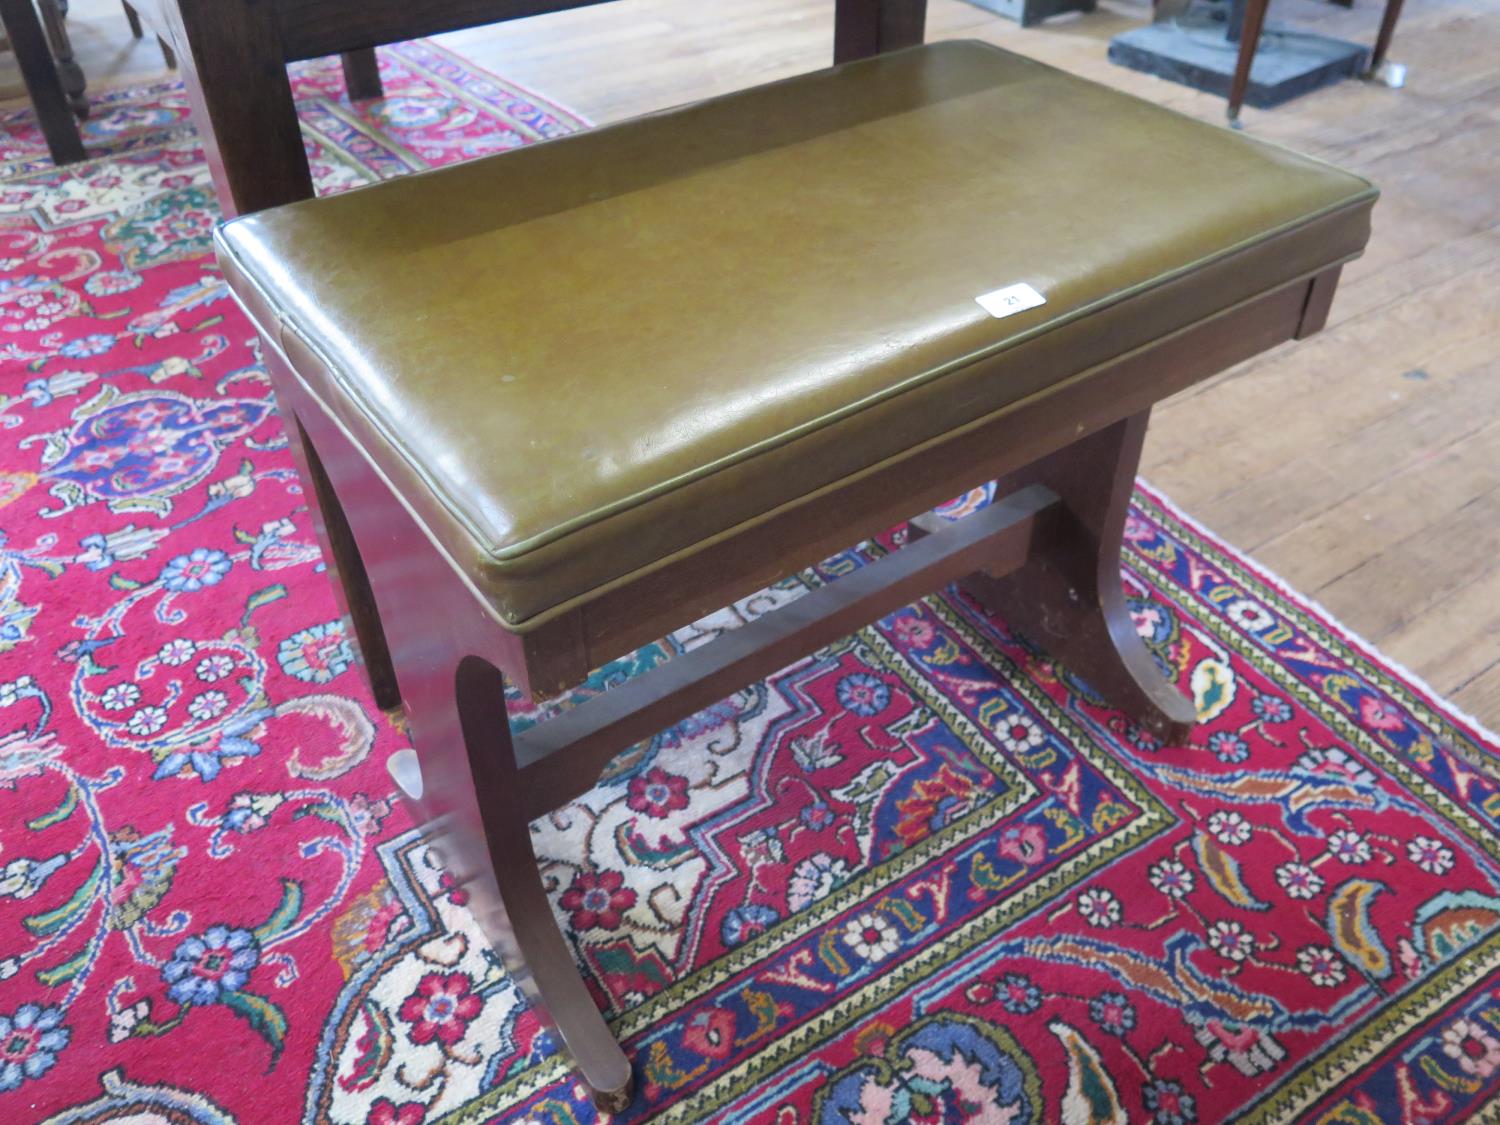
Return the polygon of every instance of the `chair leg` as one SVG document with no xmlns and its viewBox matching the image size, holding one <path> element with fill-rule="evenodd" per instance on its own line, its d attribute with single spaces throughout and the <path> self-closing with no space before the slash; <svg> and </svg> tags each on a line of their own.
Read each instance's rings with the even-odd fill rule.
<svg viewBox="0 0 1500 1125">
<path fill-rule="evenodd" d="M 144 30 L 137 12 L 129 3 L 122 0 L 122 5 L 133 38 L 140 39 L 144 36 Z"/>
<path fill-rule="evenodd" d="M 70 111 L 65 91 L 35 8 L 30 0 L 0 0 L 0 24 L 9 40 L 54 163 L 59 166 L 85 159 L 86 155 L 76 123 Z"/>
<path fill-rule="evenodd" d="M 65 10 L 59 0 L 40 0 L 39 7 L 59 77 L 62 83 L 70 107 L 78 119 L 86 121 L 91 108 L 86 93 L 86 77 L 76 61 L 65 21 Z"/>
<path fill-rule="evenodd" d="M 963 585 L 986 609 L 1048 650 L 1122 711 L 1170 745 L 1185 742 L 1196 719 L 1195 708 L 1162 674 L 1136 630 L 1124 598 L 1119 569 L 1125 522 L 1149 415 L 1146 410 L 1086 438 L 1047 459 L 1038 478 L 1062 498 L 1067 513 L 1048 552 L 1019 570 L 999 579 L 986 574 L 972 575 Z"/>
<path fill-rule="evenodd" d="M 324 558 L 336 579 L 333 587 L 343 615 L 352 622 L 357 645 L 377 706 L 385 710 L 400 706 L 401 693 L 366 569 L 342 506 L 317 453 L 296 417 L 289 415 L 287 429 L 290 444 L 303 481 L 314 485 L 309 507 Z"/>
<path fill-rule="evenodd" d="M 348 97 L 352 101 L 377 99 L 384 95 L 375 48 L 364 48 L 344 53 L 341 57 Z"/>
<path fill-rule="evenodd" d="M 558 928 L 540 878 L 527 818 L 523 812 L 501 673 L 489 662 L 471 655 L 460 662 L 455 679 L 455 695 L 460 724 L 490 860 L 513 939 L 522 957 L 529 982 L 574 1060 L 580 1078 L 589 1088 L 598 1109 L 619 1113 L 630 1103 L 634 1086 L 630 1064 L 581 979 L 570 948 Z"/>
<path fill-rule="evenodd" d="M 1368 74 L 1374 75 L 1385 61 L 1402 8 L 1402 0 L 1387 0 L 1376 42 L 1370 60 Z"/>
<path fill-rule="evenodd" d="M 1240 36 L 1236 67 L 1230 86 L 1227 111 L 1228 119 L 1233 127 L 1239 128 L 1239 117 L 1248 87 L 1254 58 L 1264 26 L 1269 0 L 1245 0 L 1244 21 Z"/>
</svg>

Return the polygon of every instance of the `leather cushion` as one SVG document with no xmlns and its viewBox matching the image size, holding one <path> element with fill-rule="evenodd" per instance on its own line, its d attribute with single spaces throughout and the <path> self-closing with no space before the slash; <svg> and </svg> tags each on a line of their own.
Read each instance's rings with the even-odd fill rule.
<svg viewBox="0 0 1500 1125">
<path fill-rule="evenodd" d="M 219 255 L 236 294 L 298 373 L 513 627 L 526 628 L 618 581 L 965 423 L 1253 297 L 1357 255 L 1367 239 L 1374 187 L 1336 168 L 1176 114 L 982 43 L 953 41 L 867 60 L 509 153 L 237 219 L 219 229 Z M 1043 293 L 1046 304 L 998 320 L 974 297 L 1021 281 Z"/>
</svg>

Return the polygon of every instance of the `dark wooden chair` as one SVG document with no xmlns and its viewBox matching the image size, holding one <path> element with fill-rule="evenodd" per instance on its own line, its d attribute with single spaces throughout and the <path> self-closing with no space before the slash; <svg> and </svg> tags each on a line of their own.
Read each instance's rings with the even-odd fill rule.
<svg viewBox="0 0 1500 1125">
<path fill-rule="evenodd" d="M 285 68 L 287 62 L 341 53 L 352 98 L 380 92 L 373 47 L 467 27 L 579 7 L 604 0 L 180 0 L 130 0 L 144 23 L 171 45 L 179 59 L 223 211 L 234 216 L 314 195 Z M 845 61 L 922 41 L 926 0 L 836 0 L 835 59 Z"/>
</svg>

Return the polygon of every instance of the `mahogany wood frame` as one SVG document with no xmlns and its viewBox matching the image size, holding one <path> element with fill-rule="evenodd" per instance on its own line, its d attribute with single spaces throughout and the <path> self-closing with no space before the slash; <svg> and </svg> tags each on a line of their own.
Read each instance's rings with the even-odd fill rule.
<svg viewBox="0 0 1500 1125">
<path fill-rule="evenodd" d="M 458 29 L 591 5 L 605 0 L 193 0 L 130 0 L 140 19 L 176 53 L 224 216 L 230 217 L 314 196 L 285 66 L 288 62 L 343 52 L 346 81 L 351 98 L 378 96 L 381 87 L 373 47 Z M 927 0 L 836 0 L 834 61 L 845 62 L 922 42 Z M 10 7 L 23 0 L 3 0 Z"/>
<path fill-rule="evenodd" d="M 1336 267 L 1272 291 L 1021 400 L 725 536 L 725 547 L 705 550 L 603 590 L 580 608 L 526 633 L 507 629 L 379 469 L 309 389 L 274 342 L 263 338 L 265 355 L 309 495 L 317 533 L 381 704 L 405 706 L 415 749 L 393 754 L 390 771 L 428 829 L 440 861 L 468 890 L 480 925 L 557 1030 L 600 1107 L 621 1109 L 631 1098 L 631 1067 L 578 975 L 571 951 L 555 923 L 532 849 L 528 823 L 590 789 L 613 755 L 769 672 L 955 579 L 963 579 L 982 602 L 1044 644 L 1116 704 L 1168 742 L 1184 740 L 1195 718 L 1193 706 L 1162 678 L 1134 629 L 1123 599 L 1118 566 L 1128 504 L 1151 404 L 1235 362 L 1322 327 L 1340 270 Z M 503 698 L 507 682 L 532 695 L 549 695 L 580 681 L 589 669 L 984 481 L 999 480 L 998 504 L 940 529 L 921 518 L 910 546 L 518 736 L 511 731 Z"/>
</svg>

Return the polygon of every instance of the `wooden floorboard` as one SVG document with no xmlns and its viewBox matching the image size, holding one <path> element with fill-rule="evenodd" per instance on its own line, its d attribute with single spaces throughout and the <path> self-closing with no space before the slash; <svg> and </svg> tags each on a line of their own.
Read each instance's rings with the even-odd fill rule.
<svg viewBox="0 0 1500 1125">
<path fill-rule="evenodd" d="M 1193 514 L 1272 568 L 1491 726 L 1500 728 L 1500 457 L 1500 300 L 1500 32 L 1493 0 L 1408 0 L 1391 56 L 1411 68 L 1403 91 L 1349 81 L 1272 111 L 1245 110 L 1249 132 L 1351 167 L 1384 189 L 1369 254 L 1348 268 L 1326 332 L 1258 358 L 1164 404 L 1157 413 L 1145 455 L 1144 473 Z M 444 36 L 442 41 L 480 65 L 532 87 L 601 123 L 827 65 L 833 5 L 823 0 L 622 0 L 612 4 Z M 1104 56 L 1108 38 L 1150 18 L 1146 0 L 1104 0 L 1096 13 L 1026 30 L 959 0 L 929 0 L 929 39 L 979 37 L 1213 122 L 1223 121 L 1223 101 L 1110 65 Z M 74 0 L 70 22 L 80 60 L 95 83 L 160 73 L 153 45 L 131 43 L 114 0 Z M 1276 0 L 1274 20 L 1371 43 L 1382 5 L 1360 0 L 1353 10 L 1311 0 Z M 1107 186 L 1101 184 L 1098 206 L 1111 206 Z"/>
</svg>

